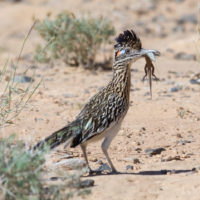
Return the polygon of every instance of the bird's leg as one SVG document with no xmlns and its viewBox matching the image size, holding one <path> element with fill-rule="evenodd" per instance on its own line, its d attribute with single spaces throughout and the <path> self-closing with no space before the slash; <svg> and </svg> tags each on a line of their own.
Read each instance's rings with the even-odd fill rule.
<svg viewBox="0 0 200 200">
<path fill-rule="evenodd" d="M 87 156 L 86 149 L 86 145 L 82 144 L 80 145 L 85 159 L 87 165 L 89 170 L 89 173 L 90 175 L 99 173 L 99 171 L 92 170 L 90 167 Z"/>
<path fill-rule="evenodd" d="M 102 145 L 102 150 L 106 157 L 107 161 L 108 161 L 111 168 L 112 169 L 112 173 L 117 173 L 117 171 L 114 166 L 109 156 L 107 151 L 111 142 L 113 138 L 109 137 L 106 137 L 103 142 Z"/>
</svg>

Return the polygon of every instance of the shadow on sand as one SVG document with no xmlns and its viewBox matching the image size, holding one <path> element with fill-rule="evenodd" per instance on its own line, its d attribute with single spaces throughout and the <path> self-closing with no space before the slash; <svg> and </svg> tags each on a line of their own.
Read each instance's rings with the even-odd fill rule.
<svg viewBox="0 0 200 200">
<path fill-rule="evenodd" d="M 158 170 L 144 171 L 136 172 L 138 173 L 132 172 L 125 172 L 111 173 L 107 172 L 109 173 L 99 173 L 86 176 L 88 177 L 99 176 L 116 175 L 135 175 L 150 176 L 161 175 L 174 174 L 191 173 L 191 172 L 194 173 L 196 172 L 196 168 L 191 168 L 193 169 L 180 169 L 176 170 L 172 169 L 173 170 Z"/>
</svg>

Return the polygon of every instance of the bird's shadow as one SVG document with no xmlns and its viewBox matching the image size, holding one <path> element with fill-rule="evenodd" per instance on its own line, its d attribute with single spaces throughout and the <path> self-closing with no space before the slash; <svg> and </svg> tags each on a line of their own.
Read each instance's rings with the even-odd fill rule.
<svg viewBox="0 0 200 200">
<path fill-rule="evenodd" d="M 191 169 L 180 169 L 176 170 L 172 169 L 168 170 L 167 169 L 161 170 L 151 170 L 147 171 L 133 172 L 116 172 L 118 173 L 107 172 L 107 173 L 103 171 L 103 172 L 100 173 L 100 172 L 92 174 L 86 175 L 81 176 L 84 177 L 91 177 L 104 176 L 121 175 L 131 175 L 148 176 L 162 176 L 170 174 L 177 174 L 192 173 L 196 173 L 197 171 L 196 167 Z M 64 178 L 62 177 L 52 177 L 48 180 L 54 181 Z"/>
<path fill-rule="evenodd" d="M 100 176 L 117 175 L 133 175 L 150 176 L 161 175 L 174 174 L 191 173 L 195 173 L 196 171 L 196 169 L 194 168 L 190 169 L 183 169 L 173 170 L 175 169 L 169 170 L 166 169 L 162 170 L 151 170 L 147 171 L 133 172 L 120 172 L 116 173 L 108 172 L 109 173 L 103 172 L 102 173 L 90 174 L 83 177 L 91 177 Z"/>
</svg>

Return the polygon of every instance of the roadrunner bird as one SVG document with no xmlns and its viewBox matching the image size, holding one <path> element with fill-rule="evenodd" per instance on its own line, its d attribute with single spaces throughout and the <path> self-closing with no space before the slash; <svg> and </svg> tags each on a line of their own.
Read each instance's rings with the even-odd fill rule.
<svg viewBox="0 0 200 200">
<path fill-rule="evenodd" d="M 68 124 L 68 125 L 57 131 L 35 145 L 33 149 L 40 149 L 47 145 L 52 149 L 61 144 L 66 142 L 66 145 L 70 144 L 70 147 L 75 147 L 79 144 L 81 148 L 90 173 L 92 173 L 88 160 L 86 150 L 87 145 L 91 142 L 103 139 L 102 146 L 101 146 L 113 173 L 117 172 L 107 152 L 110 145 L 113 139 L 119 131 L 122 122 L 129 108 L 129 102 L 131 79 L 131 73 L 130 68 L 132 63 L 141 57 L 148 56 L 152 61 L 155 55 L 159 55 L 159 52 L 155 50 L 148 50 L 142 49 L 142 45 L 140 40 L 137 36 L 134 31 L 130 30 L 125 31 L 116 38 L 116 43 L 114 47 L 113 75 L 112 79 L 107 86 L 102 89 L 88 101 L 75 119 L 75 120 Z"/>
</svg>

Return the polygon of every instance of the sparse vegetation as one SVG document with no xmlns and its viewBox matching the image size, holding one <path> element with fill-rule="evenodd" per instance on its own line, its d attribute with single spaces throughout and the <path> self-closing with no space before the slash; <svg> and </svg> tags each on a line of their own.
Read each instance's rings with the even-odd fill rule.
<svg viewBox="0 0 200 200">
<path fill-rule="evenodd" d="M 26 106 L 28 102 L 38 87 L 39 87 L 40 83 L 37 83 L 35 86 L 33 83 L 33 77 L 30 77 L 30 79 L 28 85 L 26 84 L 21 83 L 16 79 L 21 77 L 23 78 L 27 74 L 27 70 L 23 75 L 24 76 L 16 76 L 16 72 L 17 66 L 11 63 L 11 67 L 8 67 L 8 61 L 7 61 L 0 71 L 0 128 L 8 124 L 14 123 L 13 122 L 13 121 L 21 112 Z"/>
<path fill-rule="evenodd" d="M 21 141 L 17 140 L 13 135 L 7 138 L 0 139 L 0 199 L 11 200 L 45 200 L 56 199 L 60 200 L 69 199 L 73 196 L 88 194 L 89 190 L 87 189 L 82 189 L 80 177 L 84 172 L 83 169 L 72 174 L 62 173 L 62 178 L 59 182 L 52 184 L 52 182 L 43 178 L 47 173 L 44 168 L 45 156 L 48 150 L 40 151 L 35 151 L 31 150 L 30 146 Z M 28 69 L 23 73 L 17 75 L 17 68 L 25 43 L 35 24 L 35 21 L 23 42 L 16 64 L 14 64 L 8 60 L 2 68 L 0 68 L 0 129 L 5 126 L 14 123 L 14 119 L 23 111 L 32 96 L 39 86 L 41 82 L 34 84 L 34 74 L 30 76 L 27 76 Z M 24 82 L 29 82 L 25 84 Z"/>
<path fill-rule="evenodd" d="M 22 76 L 17 76 L 17 69 L 22 52 L 24 48 L 26 42 L 32 30 L 36 23 L 36 20 L 31 27 L 22 44 L 22 46 L 20 50 L 16 64 L 15 64 L 11 61 L 7 60 L 2 68 L 1 66 L 0 69 L 0 128 L 1 128 L 6 125 L 14 123 L 13 122 L 13 121 L 21 112 L 26 106 L 28 102 L 39 86 L 41 82 L 37 83 L 34 87 L 33 83 L 34 81 L 33 75 L 30 77 L 26 76 L 28 69 L 26 69 Z M 19 82 L 26 82 L 25 79 L 28 79 L 29 84 L 24 84 Z M 24 79 L 24 81 L 21 80 Z"/>
<path fill-rule="evenodd" d="M 89 190 L 85 189 L 81 189 L 80 180 L 81 172 L 74 174 L 66 174 L 62 177 L 62 181 L 55 184 L 49 183 L 41 178 L 46 174 L 43 166 L 45 162 L 45 152 L 49 150 L 43 151 L 30 151 L 28 146 L 21 141 L 14 141 L 14 135 L 6 139 L 0 140 L 0 193 L 2 194 L 1 198 L 8 200 L 31 200 L 61 199 L 68 199 L 75 195 L 83 195 L 89 193 Z"/>
<path fill-rule="evenodd" d="M 85 17 L 79 18 L 75 17 L 75 15 L 67 12 L 62 12 L 57 16 L 55 20 L 51 20 L 48 16 L 44 21 L 38 23 L 36 27 L 37 30 L 41 36 L 45 41 L 45 45 L 43 46 L 39 45 L 36 49 L 35 59 L 40 62 L 47 62 L 53 59 L 60 59 L 66 63 L 72 66 L 77 66 L 82 65 L 87 68 L 91 68 L 95 66 L 96 58 L 97 54 L 102 46 L 111 42 L 110 38 L 115 34 L 115 30 L 111 23 L 104 18 L 100 17 L 100 18 Z"/>
</svg>

